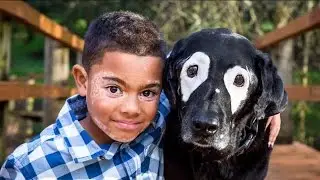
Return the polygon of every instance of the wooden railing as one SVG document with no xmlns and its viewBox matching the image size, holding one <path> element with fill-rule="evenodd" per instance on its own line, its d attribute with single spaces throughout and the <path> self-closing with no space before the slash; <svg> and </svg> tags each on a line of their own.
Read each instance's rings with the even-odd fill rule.
<svg viewBox="0 0 320 180">
<path fill-rule="evenodd" d="M 42 14 L 23 1 L 10 1 L 0 1 L 0 11 L 10 16 L 15 18 L 23 23 L 28 25 L 46 36 L 56 40 L 68 47 L 73 49 L 77 51 L 83 51 L 84 42 L 81 38 L 69 31 L 67 28 L 60 25 L 43 14 Z"/>
<path fill-rule="evenodd" d="M 275 30 L 259 38 L 254 41 L 255 46 L 259 49 L 263 49 L 271 46 L 278 43 L 283 40 L 294 37 L 310 30 L 315 29 L 320 27 L 320 6 L 316 6 L 314 10 L 307 14 L 303 16 L 299 17 L 294 20 L 290 22 L 285 26 L 281 28 Z"/>
<path fill-rule="evenodd" d="M 5 1 L 0 1 L 0 14 L 10 17 L 22 23 L 27 25 L 31 28 L 56 41 L 67 47 L 79 52 L 82 52 L 84 44 L 83 39 L 68 30 L 67 28 L 60 25 L 43 14 L 39 12 L 26 3 L 22 1 L 12 1 L 9 0 Z M 0 101 L 15 100 L 21 99 L 25 99 L 29 97 L 40 98 L 65 98 L 71 95 L 76 90 L 59 86 L 47 85 L 30 85 L 26 83 L 20 82 L 16 82 L 0 81 Z"/>
<path fill-rule="evenodd" d="M 297 18 L 288 23 L 286 26 L 277 29 L 267 34 L 262 37 L 258 38 L 254 41 L 255 46 L 259 49 L 264 49 L 271 46 L 275 45 L 284 40 L 295 37 L 304 33 L 308 31 L 320 28 L 320 6 L 316 6 L 312 11 L 303 16 Z M 314 101 L 320 101 L 320 85 L 314 86 L 309 86 L 305 87 L 297 85 L 289 85 L 285 88 L 288 94 L 289 100 L 293 101 L 297 100 Z"/>
<path fill-rule="evenodd" d="M 62 98 L 67 97 L 71 95 L 71 92 L 69 88 L 58 87 L 54 86 L 42 85 L 37 84 L 33 85 L 29 85 L 24 83 L 18 82 L 2 82 L 4 81 L 0 82 L 0 101 L 11 100 L 25 99 L 29 97 L 40 98 Z"/>
<path fill-rule="evenodd" d="M 297 85 L 287 85 L 285 89 L 288 94 L 289 100 L 292 101 L 315 101 L 319 102 L 320 100 L 320 86 L 312 86 L 304 87 Z"/>
</svg>

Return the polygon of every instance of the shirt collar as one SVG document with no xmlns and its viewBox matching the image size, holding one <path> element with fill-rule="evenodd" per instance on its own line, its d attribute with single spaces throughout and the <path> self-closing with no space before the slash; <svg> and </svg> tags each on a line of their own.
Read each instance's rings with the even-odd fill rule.
<svg viewBox="0 0 320 180">
<path fill-rule="evenodd" d="M 81 126 L 80 121 L 86 117 L 87 111 L 86 98 L 79 95 L 74 95 L 66 100 L 66 102 L 60 112 L 57 119 L 56 124 L 59 132 L 63 137 L 68 148 L 70 154 L 75 162 L 82 162 L 97 158 L 102 156 L 107 159 L 111 159 L 116 153 L 119 147 L 120 143 L 116 142 L 100 146 L 96 143 L 85 129 Z"/>
</svg>

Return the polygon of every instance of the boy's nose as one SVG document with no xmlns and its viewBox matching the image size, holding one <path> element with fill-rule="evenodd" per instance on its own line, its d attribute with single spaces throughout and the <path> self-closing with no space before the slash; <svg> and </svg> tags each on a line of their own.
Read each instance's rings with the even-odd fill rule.
<svg viewBox="0 0 320 180">
<path fill-rule="evenodd" d="M 127 99 L 126 97 L 126 101 L 125 99 L 123 105 L 122 103 L 120 110 L 121 108 L 121 113 L 123 113 L 130 117 L 135 117 L 139 115 L 141 111 L 139 104 L 139 101 L 137 97 L 128 97 Z"/>
</svg>

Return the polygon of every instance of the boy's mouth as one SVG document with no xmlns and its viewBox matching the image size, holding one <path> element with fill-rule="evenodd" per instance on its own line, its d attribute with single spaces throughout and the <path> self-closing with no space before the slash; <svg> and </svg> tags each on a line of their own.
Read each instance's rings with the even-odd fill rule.
<svg viewBox="0 0 320 180">
<path fill-rule="evenodd" d="M 141 125 L 143 124 L 142 122 L 138 122 L 133 120 L 113 120 L 113 123 L 114 121 L 116 127 L 120 129 L 127 130 L 133 130 L 140 129 Z"/>
</svg>

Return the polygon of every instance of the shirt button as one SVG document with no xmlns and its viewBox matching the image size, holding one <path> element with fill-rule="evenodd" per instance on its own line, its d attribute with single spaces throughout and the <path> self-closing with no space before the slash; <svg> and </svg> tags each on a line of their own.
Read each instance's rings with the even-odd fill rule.
<svg viewBox="0 0 320 180">
<path fill-rule="evenodd" d="M 100 156 L 101 161 L 102 160 L 106 160 L 104 156 Z"/>
</svg>

